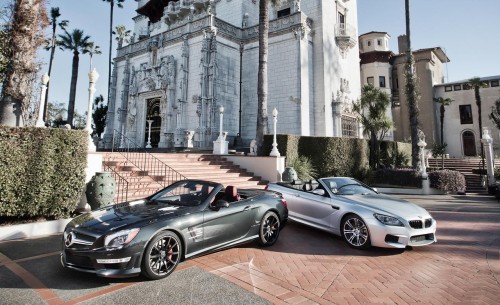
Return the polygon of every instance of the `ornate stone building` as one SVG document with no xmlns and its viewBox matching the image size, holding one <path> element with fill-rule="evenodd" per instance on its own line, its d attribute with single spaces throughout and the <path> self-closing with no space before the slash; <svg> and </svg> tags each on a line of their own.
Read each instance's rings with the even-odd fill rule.
<svg viewBox="0 0 500 305">
<path fill-rule="evenodd" d="M 181 147 L 210 148 L 219 133 L 219 107 L 224 106 L 223 130 L 227 132 L 229 144 L 239 133 L 245 146 L 255 137 L 257 109 L 258 29 L 259 0 L 137 0 L 138 6 L 133 39 L 130 44 L 119 48 L 114 63 L 106 129 L 104 139 L 106 148 L 111 146 L 114 129 L 140 145 L 146 145 L 150 123 L 152 147 Z M 357 13 L 355 0 L 290 0 L 277 9 L 270 7 L 268 75 L 268 114 L 275 106 L 279 112 L 277 132 L 301 135 L 360 137 L 358 123 L 351 110 L 352 102 L 360 97 L 359 51 L 357 41 Z"/>
</svg>

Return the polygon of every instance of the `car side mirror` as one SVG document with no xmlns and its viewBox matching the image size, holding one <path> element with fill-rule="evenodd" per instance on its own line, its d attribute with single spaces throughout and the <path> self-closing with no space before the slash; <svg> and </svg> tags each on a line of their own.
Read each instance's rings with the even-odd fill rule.
<svg viewBox="0 0 500 305">
<path fill-rule="evenodd" d="M 213 206 L 214 211 L 215 210 L 219 210 L 221 208 L 225 208 L 229 207 L 229 202 L 228 202 L 224 200 L 218 199 L 220 200 L 217 200 Z"/>
<path fill-rule="evenodd" d="M 325 194 L 325 190 L 323 189 L 316 189 L 311 192 L 313 193 L 320 196 L 324 196 Z"/>
</svg>

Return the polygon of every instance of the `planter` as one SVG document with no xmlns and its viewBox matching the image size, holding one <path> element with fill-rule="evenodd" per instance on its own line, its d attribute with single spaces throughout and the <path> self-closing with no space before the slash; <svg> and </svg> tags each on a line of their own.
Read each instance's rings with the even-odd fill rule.
<svg viewBox="0 0 500 305">
<path fill-rule="evenodd" d="M 298 180 L 298 177 L 296 172 L 293 167 L 286 167 L 282 175 L 282 181 L 291 181 Z"/>
<path fill-rule="evenodd" d="M 110 172 L 96 172 L 96 173 L 87 184 L 86 193 L 87 201 L 91 208 L 94 210 L 104 206 L 112 204 L 116 193 L 116 182 L 112 176 Z"/>
</svg>

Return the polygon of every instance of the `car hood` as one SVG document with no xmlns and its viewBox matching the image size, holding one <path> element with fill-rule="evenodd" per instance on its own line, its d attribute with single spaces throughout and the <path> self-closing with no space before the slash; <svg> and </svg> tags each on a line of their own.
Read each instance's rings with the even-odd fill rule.
<svg viewBox="0 0 500 305">
<path fill-rule="evenodd" d="M 192 212 L 195 208 L 169 205 L 164 204 L 156 205 L 157 204 L 150 205 L 144 200 L 131 203 L 124 203 L 110 207 L 106 207 L 78 216 L 69 223 L 68 226 L 77 227 L 99 233 L 112 231 L 135 224 L 140 227 L 161 219 L 162 221 L 175 218 Z"/>
<path fill-rule="evenodd" d="M 424 218 L 429 217 L 429 213 L 425 209 L 405 200 L 380 194 L 368 194 L 364 195 L 358 194 L 360 195 L 354 195 L 344 196 L 353 204 L 363 206 L 377 213 L 381 213 L 401 217 L 407 219 L 414 219 L 420 216 Z"/>
</svg>

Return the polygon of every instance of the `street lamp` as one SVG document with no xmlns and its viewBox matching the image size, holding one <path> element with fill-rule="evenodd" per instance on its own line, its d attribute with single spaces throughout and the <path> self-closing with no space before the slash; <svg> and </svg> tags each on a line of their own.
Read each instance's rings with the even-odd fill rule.
<svg viewBox="0 0 500 305">
<path fill-rule="evenodd" d="M 94 152 L 96 151 L 96 147 L 93 141 L 91 136 L 92 132 L 91 121 L 92 117 L 92 113 L 93 99 L 95 91 L 95 84 L 99 77 L 99 75 L 96 70 L 95 68 L 90 72 L 88 73 L 89 81 L 89 95 L 88 106 L 86 124 L 85 130 L 87 131 L 89 135 L 88 140 L 89 141 L 88 146 L 88 151 Z"/>
<path fill-rule="evenodd" d="M 223 141 L 223 116 L 224 108 L 221 104 L 219 108 L 220 118 L 220 126 L 219 141 Z"/>
<path fill-rule="evenodd" d="M 213 154 L 220 154 L 220 155 L 229 153 L 228 152 L 228 142 L 224 140 L 223 125 L 223 118 L 224 108 L 221 104 L 219 107 L 220 120 L 219 135 L 219 136 L 216 141 L 213 141 Z"/>
<path fill-rule="evenodd" d="M 45 124 L 43 120 L 43 111 L 45 107 L 45 98 L 47 86 L 47 84 L 50 78 L 46 72 L 42 77 L 41 79 L 42 83 L 42 86 L 40 100 L 38 117 L 36 123 L 35 127 L 45 127 Z"/>
<path fill-rule="evenodd" d="M 147 144 L 145 148 L 152 148 L 151 141 L 151 126 L 153 122 L 154 121 L 150 119 L 148 120 L 147 121 L 149 127 L 148 128 L 148 140 Z"/>
<path fill-rule="evenodd" d="M 272 145 L 273 147 L 271 152 L 270 155 L 271 156 L 279 157 L 280 155 L 280 154 L 277 148 L 276 131 L 277 118 L 278 114 L 278 111 L 275 107 L 272 112 L 274 127 L 273 143 Z"/>
</svg>

